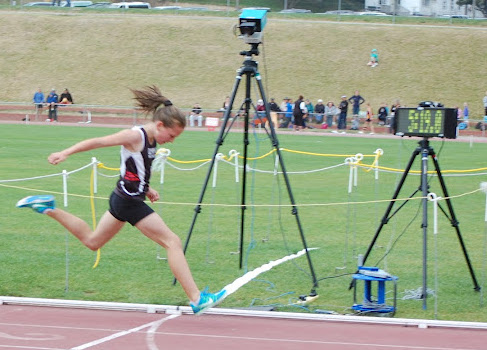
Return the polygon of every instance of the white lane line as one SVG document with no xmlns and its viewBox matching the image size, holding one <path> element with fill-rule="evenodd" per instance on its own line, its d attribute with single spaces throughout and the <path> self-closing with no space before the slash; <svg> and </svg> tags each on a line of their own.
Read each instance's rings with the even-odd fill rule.
<svg viewBox="0 0 487 350">
<path fill-rule="evenodd" d="M 192 337 L 209 338 L 220 339 L 245 340 L 267 342 L 280 343 L 313 344 L 334 345 L 348 347 L 353 346 L 357 348 L 364 347 L 372 347 L 377 349 L 384 348 L 390 349 L 421 350 L 484 350 L 484 347 L 480 348 L 462 348 L 438 346 L 405 345 L 399 344 L 387 344 L 371 343 L 349 342 L 333 341 L 309 340 L 278 338 L 250 337 L 240 336 L 218 335 L 214 335 L 191 333 L 165 332 L 158 332 L 158 334 L 169 336 L 186 337 Z"/>
<path fill-rule="evenodd" d="M 160 320 L 153 323 L 153 324 L 147 332 L 146 342 L 149 349 L 150 350 L 159 350 L 155 342 L 155 336 L 154 338 L 155 333 L 160 326 L 164 323 L 181 315 L 182 314 L 173 314 Z"/>
<path fill-rule="evenodd" d="M 129 330 L 119 332 L 103 338 L 72 348 L 70 349 L 73 350 L 80 350 L 89 348 L 112 340 L 129 334 L 137 332 L 145 328 L 150 327 L 155 324 L 156 324 L 161 321 L 160 320 L 152 322 L 151 322 Z"/>
</svg>

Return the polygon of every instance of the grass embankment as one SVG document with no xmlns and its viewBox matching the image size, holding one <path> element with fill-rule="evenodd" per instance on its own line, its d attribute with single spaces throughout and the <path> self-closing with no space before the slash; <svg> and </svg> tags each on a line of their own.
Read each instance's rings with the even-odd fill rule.
<svg viewBox="0 0 487 350">
<path fill-rule="evenodd" d="M 235 70 L 241 66 L 243 59 L 238 53 L 249 46 L 233 35 L 232 27 L 238 22 L 236 13 L 230 19 L 225 12 L 216 17 L 176 15 L 153 11 L 128 12 L 63 9 L 56 11 L 32 11 L 1 11 L 0 44 L 5 49 L 0 59 L 0 101 L 31 101 L 34 92 L 39 85 L 46 92 L 53 86 L 60 92 L 64 87 L 70 88 L 76 102 L 83 104 L 132 105 L 129 87 L 157 84 L 180 107 L 191 107 L 196 101 L 208 110 L 220 108 L 225 96 L 230 94 L 235 78 Z M 480 118 L 483 113 L 481 101 L 486 89 L 484 78 L 487 72 L 484 62 L 487 54 L 487 48 L 484 44 L 486 29 L 473 26 L 452 26 L 446 21 L 431 22 L 446 26 L 414 25 L 426 19 L 397 19 L 397 23 L 413 25 L 385 25 L 391 19 L 346 19 L 356 23 L 331 22 L 318 16 L 285 16 L 270 12 L 258 61 L 268 97 L 274 97 L 279 101 L 286 96 L 296 98 L 300 93 L 314 102 L 318 99 L 338 101 L 342 94 L 349 96 L 358 89 L 376 111 L 381 102 L 391 103 L 397 99 L 410 106 L 422 100 L 439 101 L 450 107 L 468 102 L 471 109 L 471 118 Z M 366 65 L 371 48 L 378 48 L 380 55 L 380 66 L 372 69 Z M 243 97 L 243 87 L 237 101 Z M 382 23 L 363 23 L 367 20 Z M 255 88 L 252 95 L 257 98 Z"/>
</svg>

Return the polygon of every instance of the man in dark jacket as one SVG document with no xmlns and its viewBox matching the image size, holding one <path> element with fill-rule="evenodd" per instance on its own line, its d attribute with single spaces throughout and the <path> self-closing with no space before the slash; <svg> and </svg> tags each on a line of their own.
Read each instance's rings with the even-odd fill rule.
<svg viewBox="0 0 487 350">
<path fill-rule="evenodd" d="M 346 121 L 348 109 L 348 104 L 349 104 L 345 95 L 344 94 L 341 98 L 341 101 L 338 108 L 340 109 L 340 113 L 338 121 L 337 129 L 346 129 Z"/>
<path fill-rule="evenodd" d="M 56 121 L 57 123 L 57 110 L 59 99 L 58 101 L 58 96 L 55 91 L 55 89 L 51 89 L 51 91 L 49 95 L 48 95 L 46 99 L 46 103 L 48 104 L 49 113 L 49 117 L 48 121 Z"/>
<path fill-rule="evenodd" d="M 315 104 L 314 116 L 317 123 L 322 123 L 325 111 L 325 106 L 322 99 L 319 99 L 317 102 L 316 106 Z"/>
<path fill-rule="evenodd" d="M 354 117 L 358 117 L 360 112 L 360 105 L 365 102 L 365 100 L 361 95 L 360 97 L 359 91 L 355 91 L 355 93 L 352 97 L 348 99 L 348 102 L 352 103 L 353 111 L 353 115 Z"/>
</svg>

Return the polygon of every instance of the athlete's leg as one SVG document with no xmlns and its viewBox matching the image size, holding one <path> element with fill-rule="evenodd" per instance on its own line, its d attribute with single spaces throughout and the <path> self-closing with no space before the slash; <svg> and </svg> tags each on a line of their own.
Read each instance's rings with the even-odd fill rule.
<svg viewBox="0 0 487 350">
<path fill-rule="evenodd" d="M 200 296 L 200 292 L 193 278 L 188 264 L 183 251 L 180 238 L 173 232 L 169 228 L 158 214 L 154 212 L 138 222 L 135 226 L 137 228 L 145 235 L 152 240 L 165 248 L 167 252 L 167 256 L 170 268 L 176 278 L 179 282 L 189 298 L 193 302 L 197 302 Z"/>
<path fill-rule="evenodd" d="M 111 239 L 114 235 L 118 233 L 125 223 L 116 219 L 107 210 L 100 220 L 94 232 L 86 222 L 72 214 L 56 207 L 55 209 L 47 211 L 46 214 L 57 221 L 82 242 L 85 246 L 94 251 L 100 248 Z"/>
</svg>

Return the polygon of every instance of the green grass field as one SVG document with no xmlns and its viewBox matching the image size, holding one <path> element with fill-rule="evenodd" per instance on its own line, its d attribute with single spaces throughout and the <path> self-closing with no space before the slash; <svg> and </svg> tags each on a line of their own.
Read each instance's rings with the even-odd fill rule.
<svg viewBox="0 0 487 350">
<path fill-rule="evenodd" d="M 119 154 L 117 149 L 103 149 L 75 155 L 59 166 L 50 166 L 46 160 L 47 156 L 82 139 L 110 133 L 115 129 L 25 125 L 4 125 L 0 128 L 2 167 L 0 182 L 2 219 L 0 226 L 0 295 L 186 305 L 187 300 L 180 286 L 172 286 L 173 277 L 165 261 L 156 258 L 165 254 L 135 229 L 127 226 L 101 250 L 99 267 L 92 269 L 96 255 L 81 244 L 54 221 L 25 209 L 15 209 L 15 202 L 24 196 L 47 192 L 57 194 L 58 206 L 62 206 L 62 176 L 44 176 L 79 169 L 95 157 L 107 167 L 119 167 Z M 319 298 L 308 310 L 323 309 L 345 314 L 350 312 L 354 294 L 347 287 L 356 268 L 357 255 L 365 252 L 384 213 L 400 174 L 381 170 L 378 181 L 374 180 L 374 172 L 358 169 L 358 182 L 352 193 L 348 193 L 350 167 L 342 165 L 348 155 L 372 155 L 379 148 L 384 150 L 379 166 L 403 170 L 417 145 L 417 139 L 381 139 L 285 134 L 278 137 L 308 246 L 320 248 L 310 253 L 319 283 Z M 244 269 L 238 269 L 238 248 L 239 236 L 241 183 L 235 183 L 235 170 L 229 163 L 219 163 L 216 186 L 209 185 L 189 245 L 187 257 L 198 285 L 202 288 L 208 284 L 212 290 L 219 289 L 244 273 L 271 261 L 303 249 L 282 176 L 272 175 L 275 158 L 271 155 L 258 160 L 250 159 L 248 165 L 260 171 L 248 172 L 246 192 L 248 207 L 245 214 Z M 422 285 L 422 217 L 420 195 L 416 195 L 391 220 L 382 231 L 366 265 L 380 266 L 398 277 L 398 317 L 472 321 L 487 321 L 481 293 L 475 292 L 456 234 L 446 217 L 439 213 L 439 235 L 433 236 L 433 212 L 429 209 L 428 248 L 428 287 L 437 292 L 437 312 L 435 316 L 435 297 L 428 297 L 428 310 L 423 310 L 421 300 L 402 300 Z M 483 285 L 486 268 L 485 194 L 478 189 L 485 176 L 467 170 L 485 167 L 486 143 L 447 142 L 432 138 L 431 145 L 437 154 L 475 273 L 479 283 Z M 161 201 L 153 206 L 177 234 L 185 240 L 208 167 L 184 162 L 208 159 L 214 152 L 217 133 L 186 131 L 174 144 L 165 146 L 171 150 L 172 166 L 166 165 L 163 185 L 159 184 L 160 172 L 154 172 L 151 185 L 160 191 Z M 306 259 L 302 257 L 274 268 L 243 287 L 224 302 L 224 307 L 244 307 L 273 304 L 281 311 L 308 311 L 293 305 L 300 294 L 309 294 L 312 284 Z M 90 202 L 90 168 L 70 174 L 68 178 L 68 210 L 92 223 L 92 212 Z M 100 176 L 94 202 L 97 219 L 106 210 L 108 197 L 116 180 L 112 177 Z M 251 134 L 250 138 L 249 157 L 263 156 L 273 148 L 264 134 Z M 232 148 L 242 153 L 242 133 L 229 133 L 219 151 L 227 156 Z M 419 187 L 420 178 L 411 172 L 398 198 L 407 198 Z M 442 195 L 437 178 L 430 177 L 430 191 Z M 27 181 L 4 182 L 9 179 L 41 177 Z M 114 176 L 114 171 L 99 169 L 100 174 Z M 420 156 L 413 167 L 415 171 L 420 169 Z M 374 158 L 365 157 L 363 163 L 370 164 Z"/>
</svg>

